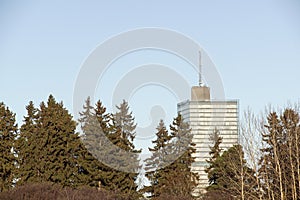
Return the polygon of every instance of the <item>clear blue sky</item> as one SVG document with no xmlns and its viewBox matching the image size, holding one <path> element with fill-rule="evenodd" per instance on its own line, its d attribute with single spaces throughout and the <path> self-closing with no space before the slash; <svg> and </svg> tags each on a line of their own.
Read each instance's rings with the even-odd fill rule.
<svg viewBox="0 0 300 200">
<path fill-rule="evenodd" d="M 226 98 L 231 99 L 239 99 L 241 112 L 248 106 L 257 111 L 262 110 L 269 102 L 275 106 L 285 105 L 288 101 L 299 102 L 300 65 L 300 1 L 294 0 L 259 0 L 245 1 L 235 0 L 218 1 L 214 0 L 172 1 L 167 0 L 162 1 L 82 1 L 0 1 L 0 99 L 16 113 L 20 124 L 25 111 L 25 107 L 31 99 L 37 104 L 46 99 L 50 93 L 54 95 L 58 101 L 63 100 L 66 107 L 72 112 L 72 102 L 74 85 L 81 66 L 91 51 L 111 36 L 136 28 L 153 27 L 172 29 L 192 38 L 200 44 L 214 62 L 223 80 Z M 144 127 L 151 123 L 150 114 L 151 102 L 140 108 L 137 102 L 144 97 L 137 92 L 129 102 L 138 122 Z M 176 112 L 176 102 L 170 93 L 162 99 L 170 99 L 168 105 L 158 101 L 164 93 L 161 88 L 156 88 L 159 93 L 153 95 L 154 103 L 167 106 L 167 124 Z M 114 83 L 122 74 L 114 73 L 105 77 L 108 85 Z M 197 75 L 190 72 L 187 76 L 192 86 L 197 84 Z M 96 98 L 106 99 L 105 93 L 101 96 L 96 94 Z M 130 65 L 129 58 L 122 64 Z M 162 56 L 155 57 L 159 60 L 166 57 Z M 177 58 L 168 58 L 175 62 Z M 155 92 L 155 88 L 147 88 Z"/>
</svg>

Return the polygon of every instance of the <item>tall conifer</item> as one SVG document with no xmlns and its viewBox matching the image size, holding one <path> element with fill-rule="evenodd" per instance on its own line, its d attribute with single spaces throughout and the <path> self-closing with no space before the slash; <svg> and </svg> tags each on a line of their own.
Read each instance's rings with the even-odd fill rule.
<svg viewBox="0 0 300 200">
<path fill-rule="evenodd" d="M 210 158 L 207 160 L 208 166 L 205 170 L 206 173 L 208 174 L 209 188 L 213 187 L 217 185 L 217 180 L 220 175 L 213 169 L 217 167 L 215 162 L 221 155 L 222 148 L 221 150 L 220 145 L 222 142 L 222 137 L 220 137 L 220 135 L 219 130 L 215 129 L 211 135 L 210 138 L 210 139 L 214 145 L 210 146 L 210 153 L 209 151 Z"/>
<path fill-rule="evenodd" d="M 152 154 L 150 158 L 145 159 L 145 163 L 146 176 L 150 182 L 151 186 L 145 186 L 142 191 L 151 194 L 148 196 L 153 197 L 158 197 L 161 193 L 162 185 L 164 174 L 163 168 L 167 166 L 168 164 L 166 158 L 168 154 L 168 145 L 170 145 L 170 141 L 172 137 L 171 137 L 168 132 L 163 121 L 161 119 L 157 128 L 156 136 L 156 140 L 152 141 L 153 145 L 154 143 L 154 148 L 149 148 L 149 150 Z"/>
<path fill-rule="evenodd" d="M 160 123 L 157 129 L 156 138 L 153 142 L 155 144 L 154 148 L 148 149 L 152 152 L 152 156 L 146 160 L 146 169 L 151 170 L 157 170 L 146 173 L 146 175 L 150 180 L 152 186 L 145 187 L 144 191 L 149 192 L 154 199 L 159 198 L 171 197 L 182 198 L 192 198 L 192 194 L 197 184 L 198 176 L 197 174 L 191 171 L 191 166 L 195 159 L 192 154 L 195 153 L 195 145 L 192 141 L 193 136 L 192 135 L 188 123 L 184 122 L 180 114 L 178 115 L 170 126 L 171 131 L 169 135 L 162 121 Z M 164 166 L 161 168 L 160 164 Z"/>
<path fill-rule="evenodd" d="M 15 165 L 16 159 L 14 155 L 14 147 L 15 139 L 17 132 L 17 127 L 15 118 L 15 114 L 10 111 L 8 107 L 6 107 L 3 102 L 2 104 L 0 101 L 0 192 L 8 190 L 13 187 L 14 181 Z"/>
<path fill-rule="evenodd" d="M 178 157 L 172 164 L 167 167 L 167 179 L 169 187 L 166 187 L 166 192 L 176 196 L 188 197 L 192 198 L 194 192 L 197 185 L 198 178 L 198 174 L 191 171 L 191 166 L 194 161 L 195 163 L 195 158 L 193 154 L 196 152 L 195 145 L 192 140 L 194 136 L 191 134 L 191 130 L 188 123 L 183 121 L 182 115 L 178 114 L 176 118 L 175 117 L 170 127 L 172 139 L 172 152 L 171 156 L 173 159 L 175 154 Z"/>
<path fill-rule="evenodd" d="M 113 116 L 113 129 L 111 134 L 109 138 L 113 144 L 129 153 L 128 156 L 126 154 L 124 158 L 120 158 L 120 162 L 126 163 L 125 168 L 130 169 L 134 172 L 116 171 L 116 178 L 117 179 L 113 180 L 118 187 L 121 191 L 123 193 L 130 195 L 134 198 L 138 198 L 140 196 L 137 191 L 138 186 L 136 182 L 138 177 L 139 171 L 141 167 L 139 164 L 138 154 L 142 151 L 135 149 L 133 142 L 136 135 L 135 128 L 136 130 L 136 124 L 133 117 L 132 112 L 129 111 L 129 107 L 127 102 L 124 100 L 117 108 L 117 112 Z M 122 165 L 122 163 L 119 164 Z"/>
<path fill-rule="evenodd" d="M 37 139 L 38 133 L 37 124 L 38 114 L 37 116 L 38 109 L 34 107 L 34 105 L 31 100 L 26 108 L 27 112 L 27 116 L 24 117 L 23 123 L 20 129 L 20 135 L 17 140 L 16 150 L 18 157 L 18 171 L 17 176 L 18 180 L 17 184 L 23 184 L 27 182 L 31 182 L 38 181 L 36 174 L 38 174 L 38 168 L 36 168 L 38 159 L 40 152 L 38 148 Z"/>
<path fill-rule="evenodd" d="M 18 141 L 19 167 L 19 172 L 18 172 L 20 184 L 27 182 L 50 182 L 57 183 L 63 186 L 67 186 L 76 187 L 84 184 L 84 181 L 82 180 L 80 175 L 83 171 L 81 164 L 83 150 L 80 139 L 76 131 L 76 123 L 62 103 L 57 103 L 53 96 L 51 94 L 48 99 L 47 103 L 41 102 L 39 109 L 34 108 L 33 104 L 31 101 L 27 107 L 27 115 L 24 119 L 24 123 L 21 128 L 21 133 Z"/>
<path fill-rule="evenodd" d="M 90 153 L 91 158 L 85 163 L 86 168 L 92 176 L 95 182 L 100 181 L 103 188 L 113 191 L 115 191 L 128 197 L 129 196 L 133 199 L 140 197 L 137 191 L 137 184 L 135 183 L 138 174 L 139 166 L 138 154 L 140 151 L 136 150 L 133 144 L 133 141 L 135 137 L 135 130 L 136 126 L 132 113 L 129 113 L 129 108 L 127 102 L 124 101 L 121 105 L 117 107 L 118 111 L 117 113 L 113 115 L 106 113 L 106 109 L 103 105 L 101 101 L 96 102 L 95 107 L 91 107 L 90 99 L 88 98 L 84 107 L 84 111 L 80 113 L 81 116 L 80 121 L 83 133 L 82 138 L 83 138 L 83 142 Z M 134 171 L 136 173 L 129 173 L 128 170 Z"/>
</svg>

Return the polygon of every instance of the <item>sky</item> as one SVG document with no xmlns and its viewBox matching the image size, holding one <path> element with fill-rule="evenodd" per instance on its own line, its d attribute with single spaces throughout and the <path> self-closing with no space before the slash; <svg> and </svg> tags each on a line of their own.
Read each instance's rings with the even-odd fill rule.
<svg viewBox="0 0 300 200">
<path fill-rule="evenodd" d="M 174 31 L 188 37 L 197 42 L 213 63 L 222 81 L 226 99 L 238 99 L 241 113 L 248 107 L 257 112 L 263 110 L 266 105 L 271 104 L 276 107 L 285 105 L 289 102 L 293 103 L 299 102 L 300 46 L 300 2 L 296 0 L 258 0 L 244 1 L 234 0 L 220 1 L 212 0 L 208 1 L 198 0 L 184 1 L 135 1 L 131 0 L 123 1 L 18 1 L 0 0 L 0 98 L 11 110 L 17 114 L 17 120 L 20 125 L 26 112 L 25 107 L 31 100 L 38 106 L 41 101 L 46 101 L 50 93 L 59 101 L 63 101 L 66 108 L 76 117 L 79 113 L 74 113 L 73 104 L 74 93 L 77 79 L 85 62 L 94 50 L 109 39 L 132 30 L 152 27 Z M 177 81 L 174 77 L 179 74 L 190 86 L 198 85 L 198 75 L 191 64 L 171 53 L 155 49 L 142 49 L 122 56 L 113 61 L 108 69 L 98 80 L 94 94 L 94 100 L 101 99 L 111 112 L 115 109 L 112 103 L 113 89 L 134 71 L 144 65 L 156 63 L 168 67 L 169 72 L 174 72 L 174 76 L 170 75 L 165 79 Z M 134 90 L 126 92 L 130 95 L 127 100 L 138 124 L 138 130 L 146 129 L 153 130 L 159 119 L 163 117 L 168 125 L 172 119 L 176 114 L 176 105 L 180 99 L 170 90 L 171 86 L 164 87 L 158 83 L 154 83 L 146 85 L 139 83 Z M 143 140 L 153 139 L 154 130 L 148 135 L 141 136 Z M 140 73 L 141 77 L 147 78 L 147 74 Z M 161 70 L 156 70 L 159 75 Z"/>
</svg>

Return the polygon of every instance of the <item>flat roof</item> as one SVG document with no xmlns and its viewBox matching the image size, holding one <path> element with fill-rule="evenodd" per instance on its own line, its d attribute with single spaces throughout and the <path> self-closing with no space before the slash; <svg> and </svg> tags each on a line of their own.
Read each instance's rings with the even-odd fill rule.
<svg viewBox="0 0 300 200">
<path fill-rule="evenodd" d="M 239 100 L 238 99 L 235 99 L 231 100 L 211 100 L 195 101 L 187 100 L 177 103 L 178 107 L 179 105 L 190 104 L 233 104 L 233 103 L 235 104 L 239 102 Z"/>
</svg>

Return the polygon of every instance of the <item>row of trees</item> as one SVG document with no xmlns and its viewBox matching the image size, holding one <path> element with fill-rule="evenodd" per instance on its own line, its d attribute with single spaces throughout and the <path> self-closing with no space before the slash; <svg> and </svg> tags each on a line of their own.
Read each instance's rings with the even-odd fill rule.
<svg viewBox="0 0 300 200">
<path fill-rule="evenodd" d="M 211 147 L 211 158 L 207 161 L 209 165 L 206 170 L 208 174 L 209 182 L 205 199 L 217 199 L 221 197 L 224 199 L 244 199 L 295 200 L 300 198 L 300 143 L 299 139 L 300 135 L 300 128 L 299 113 L 297 108 L 288 108 L 281 112 L 268 112 L 266 119 L 259 119 L 249 112 L 245 112 L 245 118 L 240 131 L 240 144 L 235 145 L 227 150 L 223 151 L 219 148 L 222 140 L 217 130 L 212 134 L 213 145 Z"/>
<path fill-rule="evenodd" d="M 93 108 L 88 98 L 81 114 L 79 121 L 82 127 L 82 133 L 75 132 L 77 123 L 63 105 L 63 103 L 58 103 L 51 94 L 46 103 L 42 102 L 37 109 L 31 101 L 26 107 L 27 113 L 22 124 L 19 130 L 15 120 L 15 115 L 1 102 L 0 107 L 0 192 L 9 190 L 13 187 L 29 183 L 33 183 L 50 182 L 74 188 L 84 186 L 96 187 L 117 192 L 123 195 L 131 196 L 134 199 L 138 198 L 137 186 L 135 182 L 138 175 L 138 169 L 135 169 L 136 173 L 132 173 L 116 170 L 100 162 L 92 153 L 100 146 L 100 142 L 103 134 L 92 130 L 93 126 L 100 126 L 102 131 L 110 140 L 116 146 L 127 151 L 137 151 L 133 145 L 133 141 L 135 137 L 135 127 L 133 115 L 129 111 L 128 104 L 124 101 L 117 109 L 119 110 L 114 114 L 107 114 L 105 108 L 99 100 Z M 97 125 L 92 124 L 96 120 Z"/>
<path fill-rule="evenodd" d="M 0 192 L 10 191 L 12 188 L 31 183 L 55 183 L 67 188 L 75 188 L 87 187 L 111 191 L 121 199 L 139 199 L 144 194 L 152 199 L 193 199 L 193 192 L 197 185 L 198 175 L 191 171 L 191 165 L 194 161 L 195 146 L 189 126 L 179 114 L 168 128 L 161 120 L 157 128 L 156 137 L 153 141 L 153 147 L 148 150 L 153 154 L 145 161 L 146 176 L 151 184 L 138 191 L 137 179 L 141 168 L 139 157 L 140 151 L 134 145 L 136 124 L 125 100 L 117 108 L 117 112 L 113 114 L 107 112 L 100 100 L 94 106 L 88 97 L 78 120 L 81 129 L 79 134 L 76 130 L 77 123 L 63 105 L 57 102 L 51 94 L 47 102 L 43 102 L 36 108 L 31 101 L 26 107 L 27 113 L 19 129 L 15 120 L 15 114 L 0 102 Z M 291 199 L 295 200 L 300 198 L 300 124 L 298 108 L 288 108 L 281 112 L 268 112 L 265 118 L 258 119 L 253 113 L 247 112 L 240 129 L 240 143 L 228 149 L 220 149 L 222 139 L 218 130 L 210 133 L 212 142 L 210 157 L 207 161 L 206 173 L 208 174 L 209 184 L 201 198 L 206 199 L 261 199 L 284 200 Z"/>
<path fill-rule="evenodd" d="M 150 196 L 157 199 L 161 199 L 167 196 L 176 196 L 180 199 L 185 198 L 191 198 L 191 192 L 196 185 L 197 175 L 191 172 L 190 166 L 194 159 L 191 154 L 196 151 L 193 147 L 191 131 L 187 123 L 184 122 L 179 114 L 174 120 L 169 133 L 162 120 L 158 126 L 157 139 L 153 142 L 155 146 L 149 149 L 154 155 L 145 161 L 148 171 L 146 175 L 152 184 L 137 192 L 137 180 L 141 167 L 139 157 L 140 151 L 134 145 L 136 124 L 127 102 L 123 101 L 117 108 L 117 112 L 113 114 L 107 113 L 105 108 L 99 100 L 93 107 L 89 97 L 85 103 L 83 109 L 78 120 L 80 127 L 80 132 L 76 131 L 77 123 L 62 103 L 57 102 L 51 94 L 46 102 L 42 102 L 37 108 L 31 101 L 26 107 L 27 113 L 19 129 L 15 120 L 15 114 L 2 103 L 0 105 L 0 178 L 0 192 L 4 192 L 23 185 L 35 183 L 54 183 L 69 188 L 79 188 L 86 186 L 116 192 L 120 198 L 139 199 L 145 191 Z"/>
</svg>

